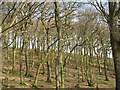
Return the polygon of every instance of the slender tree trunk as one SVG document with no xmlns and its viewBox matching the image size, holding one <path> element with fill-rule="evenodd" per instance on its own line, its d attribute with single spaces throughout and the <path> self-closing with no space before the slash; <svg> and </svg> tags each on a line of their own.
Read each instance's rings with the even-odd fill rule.
<svg viewBox="0 0 120 90">
<path fill-rule="evenodd" d="M 32 68 L 34 68 L 34 59 L 35 51 L 34 53 L 35 43 L 35 37 L 34 40 L 32 42 Z"/>
<path fill-rule="evenodd" d="M 40 65 L 40 63 L 38 67 L 39 68 L 37 68 L 35 76 L 34 85 L 38 84 L 37 83 L 37 78 L 39 73 Z"/>
<path fill-rule="evenodd" d="M 93 55 L 93 51 L 91 50 L 93 50 L 91 46 L 89 45 L 91 47 L 87 47 L 89 48 L 89 51 L 90 55 L 88 59 L 89 59 L 88 66 L 89 67 L 88 70 L 88 77 L 87 75 L 88 79 L 87 81 L 89 86 L 94 86 L 93 83 L 92 68 L 91 65 L 93 64 L 91 63 L 93 58 L 92 59 Z"/>
<path fill-rule="evenodd" d="M 59 13 L 58 2 L 56 2 L 58 1 L 54 2 L 55 8 L 54 13 L 55 11 L 55 23 L 57 31 L 58 37 L 58 48 L 57 53 L 58 51 L 58 56 L 56 62 L 56 89 L 59 90 L 59 88 L 64 88 L 64 83 L 63 72 L 63 68 L 62 55 L 62 33 L 60 27 L 60 20 Z"/>
<path fill-rule="evenodd" d="M 107 60 L 107 52 L 108 51 L 104 50 L 104 68 L 105 80 L 108 81 L 109 80 L 107 74 L 107 64 L 106 66 Z"/>
<path fill-rule="evenodd" d="M 25 61 L 26 69 L 25 76 L 29 75 L 28 74 L 28 70 L 29 66 L 28 61 L 28 41 L 26 37 L 25 37 L 24 41 L 25 47 L 24 46 L 25 50 Z"/>
<path fill-rule="evenodd" d="M 97 57 L 97 61 L 99 74 L 101 74 L 101 70 L 100 59 L 100 54 L 98 54 Z"/>
<path fill-rule="evenodd" d="M 20 38 L 21 42 L 20 40 L 20 49 L 19 53 L 20 59 L 20 84 L 23 84 L 22 71 L 22 52 L 24 47 L 24 43 L 22 44 L 22 38 L 21 40 Z M 21 44 L 23 45 L 21 47 Z"/>
<path fill-rule="evenodd" d="M 14 71 L 15 65 L 15 54 L 16 42 L 16 38 L 15 36 L 15 41 L 13 43 L 13 48 L 12 46 L 13 54 L 13 62 L 12 67 L 12 71 Z M 14 38 L 14 34 L 13 32 L 13 36 Z"/>
<path fill-rule="evenodd" d="M 9 41 L 9 33 L 6 37 L 6 48 L 7 52 L 6 57 L 7 61 L 9 61 L 9 45 L 8 47 Z"/>
<path fill-rule="evenodd" d="M 44 57 L 44 42 L 42 41 L 40 45 L 40 61 L 41 63 Z M 43 63 L 42 68 L 42 74 L 45 74 L 44 65 Z"/>
<path fill-rule="evenodd" d="M 37 78 L 39 73 L 40 67 L 40 66 L 42 62 L 40 62 L 39 63 L 39 64 L 37 68 L 35 76 L 34 85 L 38 84 L 37 83 Z M 40 59 L 40 57 L 39 54 L 40 56 L 39 51 L 40 53 L 39 49 L 40 50 L 38 46 L 37 48 L 38 50 L 37 51 L 37 55 L 39 61 Z M 41 61 L 42 61 L 42 49 L 41 51 Z M 37 46 L 40 45 L 38 43 L 39 41 L 37 42 Z M 42 48 L 42 45 L 41 46 Z"/>
<path fill-rule="evenodd" d="M 47 66 L 47 82 L 51 82 L 51 71 L 50 60 L 50 56 L 48 57 Z M 46 40 L 47 44 L 47 54 L 49 51 L 49 47 L 48 49 L 49 43 L 49 39 L 48 30 L 50 29 L 47 28 L 46 32 L 47 38 L 47 42 Z"/>
</svg>

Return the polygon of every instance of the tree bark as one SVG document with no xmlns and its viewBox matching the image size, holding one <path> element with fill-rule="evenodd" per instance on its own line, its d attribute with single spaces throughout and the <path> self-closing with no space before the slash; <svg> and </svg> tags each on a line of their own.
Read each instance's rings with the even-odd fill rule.
<svg viewBox="0 0 120 90">
<path fill-rule="evenodd" d="M 120 32 L 117 26 L 117 17 L 113 16 L 115 15 L 115 11 L 114 4 L 117 2 L 109 2 L 109 16 L 108 23 L 110 31 L 110 37 L 111 41 L 110 42 L 112 47 L 112 51 L 114 63 L 115 72 L 116 84 L 116 90 L 120 90 Z"/>
<path fill-rule="evenodd" d="M 58 51 L 57 49 L 58 54 L 56 62 L 56 89 L 59 90 L 60 88 L 64 88 L 64 84 L 63 71 L 63 67 L 62 54 L 62 32 L 60 28 L 60 21 L 59 12 L 58 1 L 56 1 L 55 3 L 54 1 L 55 9 L 54 8 L 55 16 L 55 24 L 57 31 L 58 37 L 57 35 L 58 39 L 58 49 L 57 47 Z"/>
</svg>

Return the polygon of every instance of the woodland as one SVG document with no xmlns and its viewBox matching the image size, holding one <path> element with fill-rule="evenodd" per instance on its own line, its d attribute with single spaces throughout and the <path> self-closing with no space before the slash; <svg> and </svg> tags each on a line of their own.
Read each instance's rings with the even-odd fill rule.
<svg viewBox="0 0 120 90">
<path fill-rule="evenodd" d="M 25 2 L 6 2 L 4 1 L 0 3 L 0 51 L 1 75 L 0 73 L 1 87 L 4 88 L 56 88 L 56 90 L 63 88 L 96 88 L 96 90 L 99 90 L 99 88 L 112 88 L 112 90 L 120 90 L 120 2 L 114 1 L 107 1 L 105 2 L 96 0 L 92 2 L 88 1 L 82 2 L 75 2 L 59 1 L 55 0 L 54 2 L 50 2 L 45 0 L 37 2 L 32 1 L 32 2 L 27 1 Z"/>
</svg>

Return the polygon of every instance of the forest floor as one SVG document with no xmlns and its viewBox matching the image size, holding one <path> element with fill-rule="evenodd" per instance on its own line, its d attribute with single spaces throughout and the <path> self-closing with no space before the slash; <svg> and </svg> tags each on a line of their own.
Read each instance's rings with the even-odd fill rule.
<svg viewBox="0 0 120 90">
<path fill-rule="evenodd" d="M 0 75 L 0 79 L 1 77 L 3 82 L 2 81 L 3 86 L 16 88 L 32 88 L 33 86 L 34 78 L 36 70 L 36 68 L 31 68 L 29 71 L 29 75 L 27 76 L 25 76 L 25 67 L 22 68 L 23 74 L 23 82 L 25 83 L 21 84 L 20 85 L 19 70 L 19 59 L 16 63 L 16 65 L 14 71 L 10 70 L 12 69 L 12 64 L 11 66 L 12 60 L 9 60 L 7 63 L 3 61 L 2 71 L 2 75 Z M 96 88 L 97 84 L 99 88 L 114 88 L 115 86 L 115 79 L 113 65 L 112 59 L 109 63 L 109 68 L 107 72 L 109 81 L 105 81 L 104 70 L 102 63 L 101 66 L 101 74 L 98 74 L 98 68 L 96 66 L 92 66 L 92 70 L 93 80 L 94 86 L 90 87 L 91 86 L 88 86 L 87 82 L 85 78 L 84 79 L 82 82 L 82 78 L 81 73 L 80 71 L 79 86 L 81 88 Z M 75 65 L 75 61 L 73 61 L 69 62 L 69 65 L 66 65 L 65 69 L 64 67 L 64 82 L 65 88 L 75 88 L 78 84 L 78 70 L 77 70 Z M 55 88 L 55 73 L 53 72 L 55 72 L 54 68 L 55 68 L 52 64 L 52 76 L 51 78 L 52 82 L 46 82 L 47 72 L 46 73 L 47 68 L 46 70 L 46 64 L 45 67 L 45 72 L 43 75 L 43 70 L 41 67 L 40 72 L 38 78 L 37 87 L 42 88 Z M 22 63 L 24 64 L 26 63 Z M 22 65 L 24 66 L 26 65 Z"/>
</svg>

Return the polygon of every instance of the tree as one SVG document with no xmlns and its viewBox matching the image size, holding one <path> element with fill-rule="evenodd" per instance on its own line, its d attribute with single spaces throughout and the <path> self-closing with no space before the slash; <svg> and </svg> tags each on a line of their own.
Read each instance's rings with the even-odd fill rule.
<svg viewBox="0 0 120 90">
<path fill-rule="evenodd" d="M 55 25 L 57 30 L 58 44 L 58 48 L 57 52 L 58 52 L 56 63 L 56 89 L 59 90 L 59 88 L 64 88 L 64 84 L 63 71 L 63 67 L 62 54 L 62 32 L 60 27 L 60 23 L 59 10 L 58 1 L 56 1 L 55 3 L 54 1 L 55 10 L 54 8 L 55 16 Z"/>
<path fill-rule="evenodd" d="M 94 6 L 103 16 L 106 20 L 109 28 L 110 34 L 110 41 L 112 49 L 113 58 L 114 62 L 115 75 L 116 81 L 116 90 L 120 90 L 120 56 L 119 58 L 120 54 L 120 34 L 117 23 L 118 19 L 118 15 L 120 12 L 120 3 L 111 1 L 110 3 L 108 0 L 108 6 L 109 12 L 108 14 L 106 10 L 105 12 L 105 9 L 102 4 L 102 2 L 98 3 L 97 1 L 96 4 L 98 5 L 93 4 L 91 5 L 95 5 Z"/>
</svg>

